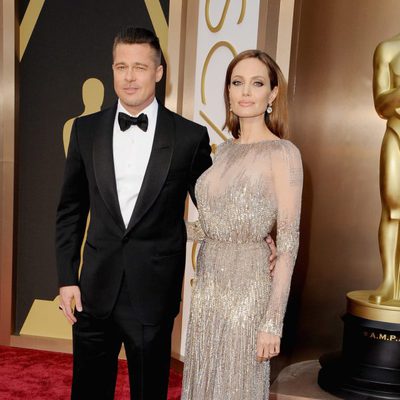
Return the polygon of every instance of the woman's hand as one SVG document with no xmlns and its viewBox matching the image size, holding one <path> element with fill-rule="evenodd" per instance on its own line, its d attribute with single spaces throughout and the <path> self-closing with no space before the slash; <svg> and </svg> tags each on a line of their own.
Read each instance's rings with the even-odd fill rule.
<svg viewBox="0 0 400 400">
<path fill-rule="evenodd" d="M 280 351 L 280 336 L 270 334 L 266 332 L 259 332 L 257 336 L 257 343 L 256 348 L 257 352 L 256 357 L 257 355 L 257 361 L 262 362 L 270 359 L 278 355 Z"/>
</svg>

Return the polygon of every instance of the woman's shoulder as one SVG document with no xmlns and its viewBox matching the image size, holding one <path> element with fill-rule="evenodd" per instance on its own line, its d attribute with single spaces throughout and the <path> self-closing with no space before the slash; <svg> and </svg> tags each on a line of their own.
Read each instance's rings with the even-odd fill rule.
<svg viewBox="0 0 400 400">
<path fill-rule="evenodd" d="M 253 149 L 262 150 L 266 148 L 271 150 L 280 154 L 293 154 L 293 156 L 300 157 L 300 152 L 298 148 L 289 140 L 285 139 L 281 139 L 265 140 L 258 142 L 247 144 L 241 144 L 235 143 L 235 139 L 230 138 L 225 141 L 217 145 L 215 150 L 215 154 L 217 155 L 222 153 L 230 147 L 234 147 L 240 149 L 246 149 L 248 150 Z"/>
<path fill-rule="evenodd" d="M 217 145 L 216 145 L 214 153 L 217 155 L 221 154 L 224 150 L 228 148 L 232 141 L 232 139 L 228 139 L 222 142 Z"/>
<path fill-rule="evenodd" d="M 277 149 L 280 149 L 282 153 L 292 154 L 293 156 L 302 157 L 298 148 L 294 143 L 287 139 L 280 139 L 275 141 L 277 145 Z"/>
<path fill-rule="evenodd" d="M 273 152 L 271 156 L 273 160 L 273 165 L 275 165 L 279 168 L 278 166 L 283 164 L 289 166 L 290 169 L 302 169 L 302 163 L 301 154 L 297 146 L 289 140 L 285 139 L 276 140 Z"/>
<path fill-rule="evenodd" d="M 225 148 L 230 145 L 233 139 L 230 138 L 222 142 L 217 145 L 217 149 L 215 150 L 219 151 Z"/>
</svg>

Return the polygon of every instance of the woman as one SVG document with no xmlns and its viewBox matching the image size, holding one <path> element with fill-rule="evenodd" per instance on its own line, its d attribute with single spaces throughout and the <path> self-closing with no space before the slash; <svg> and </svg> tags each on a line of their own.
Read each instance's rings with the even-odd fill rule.
<svg viewBox="0 0 400 400">
<path fill-rule="evenodd" d="M 182 400 L 266 400 L 269 394 L 269 360 L 279 353 L 283 319 L 289 291 L 292 272 L 297 254 L 302 185 L 302 166 L 299 152 L 293 144 L 283 139 L 287 133 L 287 86 L 279 67 L 266 53 L 256 50 L 248 50 L 237 55 L 228 66 L 225 83 L 226 126 L 234 137 L 218 147 L 213 166 L 197 180 L 196 190 L 200 223 L 189 224 L 189 238 L 203 240 L 199 251 L 187 339 Z M 265 239 L 276 223 L 277 230 L 277 262 L 272 277 L 269 269 L 269 249 Z"/>
</svg>

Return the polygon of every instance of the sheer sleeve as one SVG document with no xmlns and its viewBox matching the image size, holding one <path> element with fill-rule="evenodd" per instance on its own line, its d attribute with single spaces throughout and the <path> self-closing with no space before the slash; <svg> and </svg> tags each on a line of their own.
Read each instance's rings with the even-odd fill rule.
<svg viewBox="0 0 400 400">
<path fill-rule="evenodd" d="M 293 269 L 297 255 L 299 239 L 299 227 L 303 178 L 302 164 L 300 154 L 297 148 L 288 141 L 284 141 L 280 147 L 272 156 L 271 160 L 272 164 L 274 188 L 276 196 L 277 206 L 277 235 L 276 239 L 277 253 L 277 260 L 272 280 L 272 285 L 270 297 L 267 310 L 261 326 L 260 330 L 276 335 L 281 336 L 283 321 L 287 303 Z"/>
<path fill-rule="evenodd" d="M 199 220 L 197 220 L 192 222 L 186 221 L 185 221 L 187 232 L 187 237 L 189 241 L 200 241 L 204 239 L 205 238 L 205 234 L 201 226 L 201 224 Z"/>
<path fill-rule="evenodd" d="M 192 222 L 186 221 L 185 221 L 187 233 L 187 239 L 190 241 L 200 241 L 204 240 L 205 236 L 206 236 L 199 220 L 197 220 Z M 227 142 L 221 142 L 217 147 L 215 152 L 213 156 L 213 164 L 224 147 L 226 143 Z"/>
</svg>

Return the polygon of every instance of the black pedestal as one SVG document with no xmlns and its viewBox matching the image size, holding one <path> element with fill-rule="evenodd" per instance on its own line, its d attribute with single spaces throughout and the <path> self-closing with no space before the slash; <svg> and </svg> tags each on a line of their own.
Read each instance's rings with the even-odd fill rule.
<svg viewBox="0 0 400 400">
<path fill-rule="evenodd" d="M 320 358 L 321 369 L 318 378 L 319 385 L 326 391 L 349 400 L 395 399 L 400 400 L 400 324 L 373 321 L 347 314 L 343 317 L 344 327 L 343 348 L 341 353 L 335 353 L 324 355 Z"/>
</svg>

